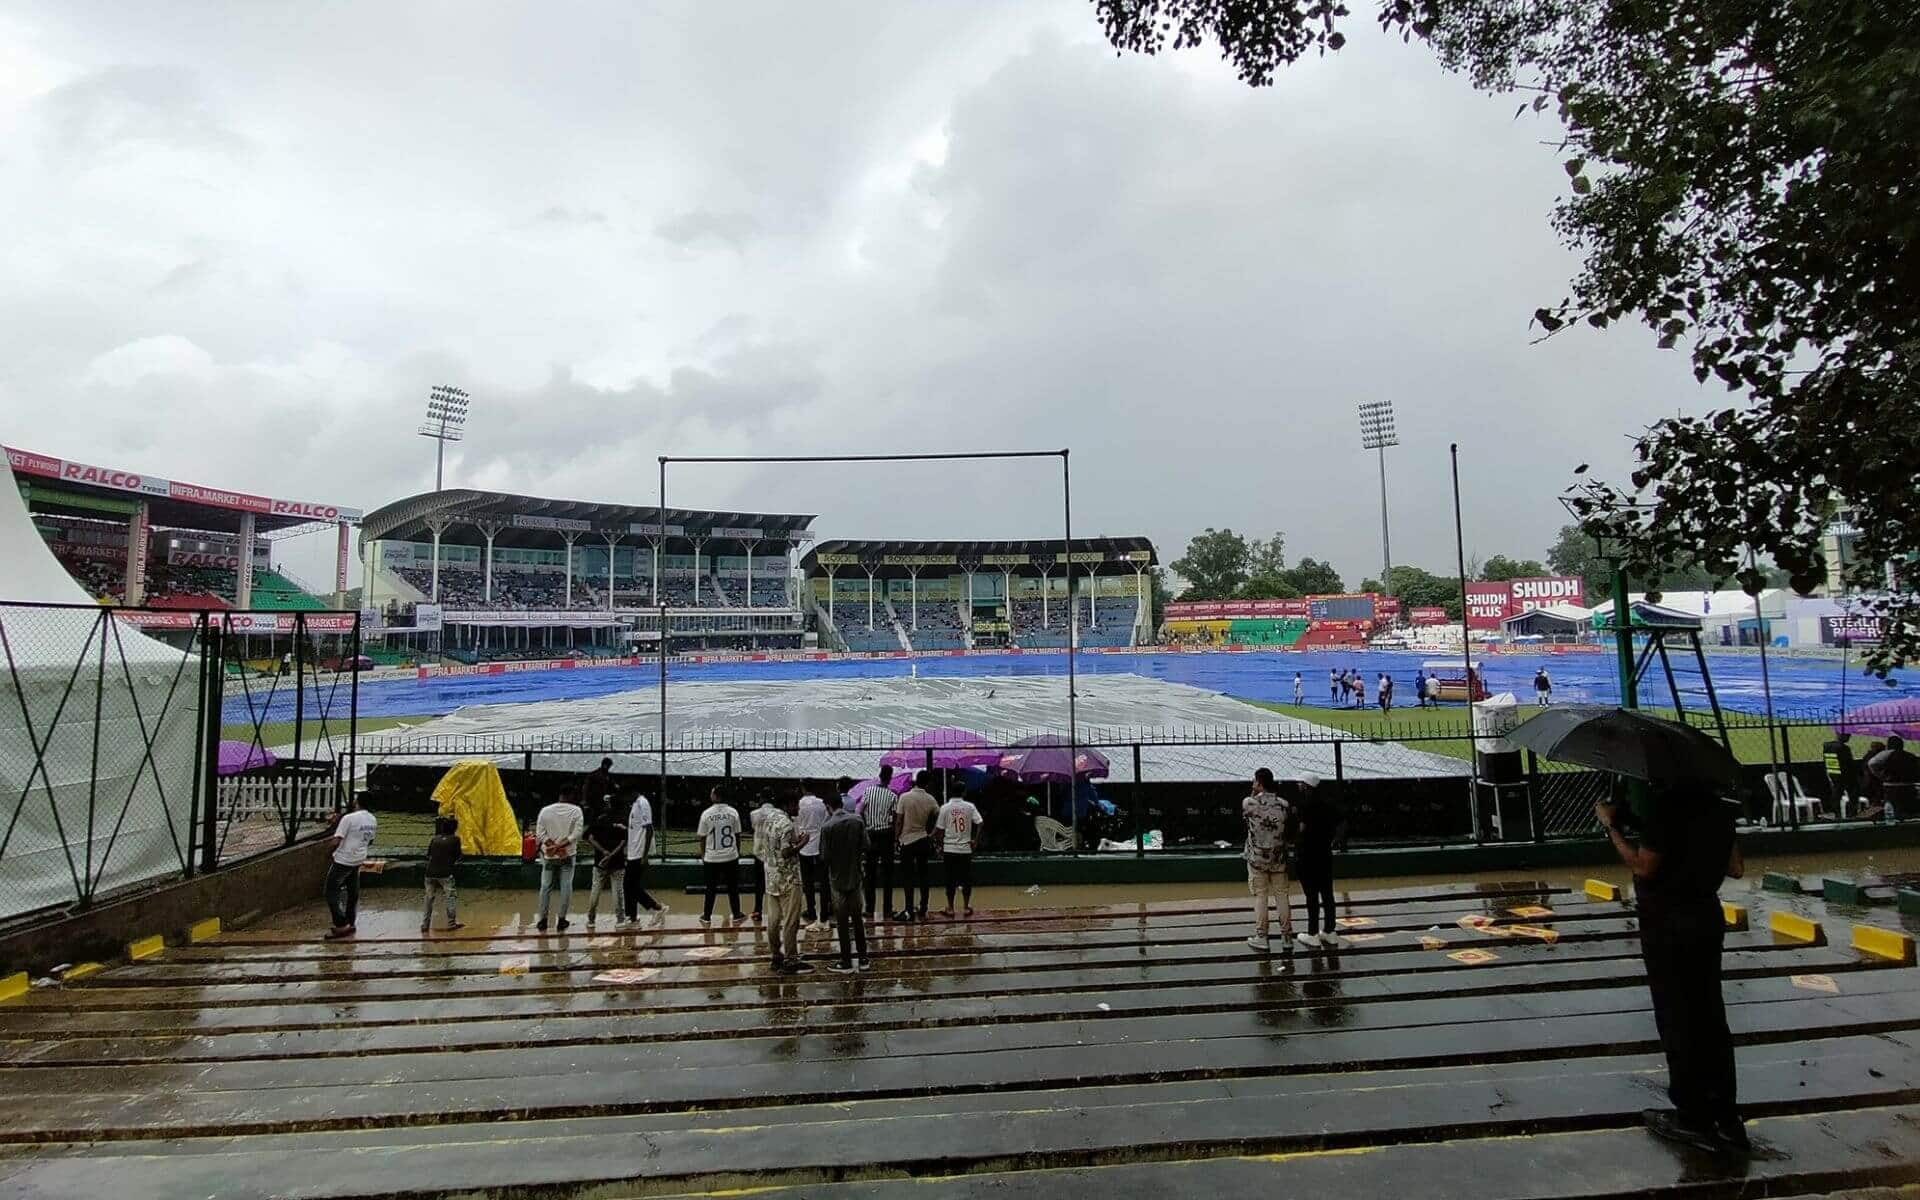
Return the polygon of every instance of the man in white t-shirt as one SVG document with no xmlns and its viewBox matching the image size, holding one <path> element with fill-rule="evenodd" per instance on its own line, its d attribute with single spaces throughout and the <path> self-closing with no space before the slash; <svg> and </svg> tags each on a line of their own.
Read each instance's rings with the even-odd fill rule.
<svg viewBox="0 0 1920 1200">
<path fill-rule="evenodd" d="M 365 793 L 355 795 L 355 807 L 339 817 L 333 835 L 333 852 L 324 891 L 333 923 L 327 937 L 332 940 L 351 936 L 355 931 L 359 893 L 359 873 L 367 858 L 377 827 L 376 817 L 365 809 Z"/>
<path fill-rule="evenodd" d="M 804 786 L 797 808 L 796 827 L 808 839 L 800 851 L 804 905 L 803 920 L 809 933 L 824 932 L 828 927 L 823 917 L 830 911 L 824 872 L 821 868 L 820 851 L 820 833 L 826 822 L 828 815 L 825 803 L 819 794 L 823 787 L 816 781 L 808 780 Z M 816 910 L 816 895 L 820 904 Z"/>
<path fill-rule="evenodd" d="M 636 920 L 638 908 L 663 913 L 668 910 L 644 889 L 643 878 L 653 842 L 654 822 L 650 800 L 643 794 L 636 794 L 630 806 L 627 818 L 627 854 L 624 886 L 625 915 L 628 921 Z"/>
<path fill-rule="evenodd" d="M 576 862 L 575 853 L 584 831 L 584 813 L 576 803 L 564 798 L 543 808 L 536 818 L 535 835 L 541 866 L 538 915 L 536 929 L 543 932 L 547 929 L 551 896 L 557 882 L 559 893 L 557 929 L 564 932 L 570 925 L 567 917 L 573 886 Z"/>
<path fill-rule="evenodd" d="M 963 894 L 964 915 L 970 919 L 974 914 L 972 903 L 972 863 L 984 820 L 978 809 L 968 800 L 956 796 L 941 806 L 937 814 L 936 837 L 940 838 L 945 872 L 947 904 L 941 915 L 950 919 L 955 916 L 954 905 L 956 890 Z"/>
<path fill-rule="evenodd" d="M 701 922 L 710 925 L 717 888 L 723 883 L 727 889 L 732 920 L 737 923 L 746 919 L 739 902 L 738 876 L 741 824 L 738 813 L 727 801 L 721 789 L 717 787 L 710 792 L 710 803 L 699 819 L 697 833 L 701 841 L 705 887 L 705 900 Z"/>
</svg>

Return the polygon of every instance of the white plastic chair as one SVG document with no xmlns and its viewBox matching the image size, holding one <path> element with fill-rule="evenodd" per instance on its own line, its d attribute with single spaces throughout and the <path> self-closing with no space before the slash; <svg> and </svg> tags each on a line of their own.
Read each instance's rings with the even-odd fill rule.
<svg viewBox="0 0 1920 1200">
<path fill-rule="evenodd" d="M 1806 793 L 1796 778 L 1785 771 L 1768 773 L 1765 778 L 1767 788 L 1772 799 L 1772 820 L 1775 825 L 1787 823 L 1789 806 L 1798 812 L 1799 819 L 1804 822 L 1813 822 L 1818 808 L 1818 801 Z"/>
<path fill-rule="evenodd" d="M 1077 843 L 1075 833 L 1071 828 L 1055 819 L 1037 814 L 1034 818 L 1035 828 L 1039 838 L 1040 847 L 1043 852 L 1064 852 L 1074 850 Z"/>
</svg>

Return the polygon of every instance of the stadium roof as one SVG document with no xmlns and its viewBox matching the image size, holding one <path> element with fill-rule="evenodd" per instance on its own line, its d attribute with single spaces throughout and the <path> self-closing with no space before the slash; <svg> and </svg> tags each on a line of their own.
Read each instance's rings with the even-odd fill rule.
<svg viewBox="0 0 1920 1200">
<path fill-rule="evenodd" d="M 811 572 L 843 567 L 886 573 L 886 567 L 900 572 L 913 567 L 951 567 L 1013 571 L 1051 569 L 1064 561 L 1064 540 L 1059 538 L 1012 540 L 831 540 L 820 543 L 801 560 L 804 568 Z M 1146 537 L 1100 537 L 1074 538 L 1075 562 L 1084 565 L 1103 563 L 1151 564 L 1157 560 L 1152 542 Z"/>
<path fill-rule="evenodd" d="M 449 489 L 402 498 L 367 514 L 362 523 L 363 540 L 431 538 L 430 521 L 445 520 L 441 541 L 453 544 L 483 543 L 482 523 L 495 528 L 496 547 L 549 547 L 563 544 L 568 532 L 591 538 L 610 533 L 643 538 L 657 530 L 661 519 L 656 506 L 602 503 L 526 496 L 469 489 Z M 809 540 L 812 515 L 763 514 L 668 508 L 664 522 L 668 539 L 757 540 L 786 543 Z"/>
<path fill-rule="evenodd" d="M 182 482 L 142 472 L 83 463 L 7 446 L 8 461 L 18 481 L 26 485 L 33 510 L 96 518 L 124 518 L 140 500 L 148 502 L 150 523 L 156 527 L 237 534 L 246 515 L 252 514 L 258 534 L 317 523 L 357 522 L 361 512 L 342 506 L 273 497 Z"/>
</svg>

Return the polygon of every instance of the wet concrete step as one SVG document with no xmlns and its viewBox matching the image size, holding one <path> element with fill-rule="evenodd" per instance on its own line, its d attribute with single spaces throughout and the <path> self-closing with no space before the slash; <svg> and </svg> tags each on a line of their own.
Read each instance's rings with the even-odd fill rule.
<svg viewBox="0 0 1920 1200">
<path fill-rule="evenodd" d="M 271 960 L 206 957 L 125 964 L 86 981 L 86 988 L 388 979 L 497 974 L 503 957 L 524 956 L 531 974 L 631 965 L 635 955 L 650 956 L 650 961 L 685 959 L 690 950 L 726 945 L 731 961 L 765 961 L 765 942 L 749 933 L 731 932 L 700 937 L 609 939 L 584 945 L 548 944 L 520 952 L 509 949 L 466 954 L 386 952 L 377 956 L 327 959 Z M 1163 929 L 1041 936 L 949 934 L 906 939 L 868 938 L 870 952 L 895 964 L 911 964 L 925 971 L 964 968 L 983 954 L 1003 954 L 1013 961 L 1148 945 L 1162 950 L 1242 943 L 1251 927 L 1244 915 L 1239 921 Z M 1426 933 L 1457 936 L 1463 916 L 1493 929 L 1551 929 L 1567 939 L 1630 932 L 1638 928 L 1632 911 L 1582 907 L 1526 917 L 1448 911 L 1406 918 L 1354 918 L 1339 930 L 1353 953 L 1414 944 Z M 802 952 L 837 950 L 837 939 L 823 936 L 803 938 Z"/>
<path fill-rule="evenodd" d="M 802 1029 L 814 1033 L 995 1024 L 1037 1020 L 1110 1019 L 1124 1016 L 1299 1008 L 1324 1003 L 1329 984 L 1270 976 L 1264 980 L 1221 984 L 1167 983 L 1152 987 L 838 1004 L 770 1003 L 764 989 L 741 988 L 733 1006 L 665 1011 L 648 1005 L 638 990 L 629 1009 L 614 1014 L 545 1012 L 534 1016 L 466 1016 L 442 1019 L 436 1009 L 412 1014 L 420 1019 L 382 1026 L 329 1026 L 320 1013 L 321 1027 L 232 1034 L 129 1036 L 101 1028 L 92 1036 L 68 1036 L 51 1029 L 43 1037 L 0 1040 L 0 1064 L 27 1066 L 85 1065 L 383 1055 L 424 1048 L 484 1049 L 734 1037 L 776 1029 Z M 1497 972 L 1461 971 L 1342 978 L 1337 989 L 1345 1004 L 1562 991 L 1639 984 L 1643 969 L 1636 958 L 1544 963 Z M 1742 950 L 1725 955 L 1724 972 L 1729 981 L 1752 977 L 1891 969 L 1841 949 L 1810 949 L 1798 955 Z"/>
<path fill-rule="evenodd" d="M 1652 1014 L 1647 990 L 1638 984 L 1577 991 L 1358 1003 L 1334 988 L 1302 1005 L 1265 1007 L 1252 995 L 1246 1007 L 1229 1011 L 1148 1015 L 1098 1014 L 1091 1018 L 876 1029 L 856 1026 L 826 1033 L 801 1024 L 776 1031 L 744 1029 L 733 1037 L 587 1044 L 534 1040 L 535 1028 L 523 1027 L 528 1040 L 488 1051 L 430 1049 L 355 1057 L 328 1057 L 289 1064 L 284 1060 L 119 1066 L 70 1066 L 57 1070 L 0 1067 L 0 1093 L 55 1096 L 122 1089 L 157 1090 L 183 1082 L 197 1090 L 238 1091 L 282 1086 L 295 1074 L 301 1087 L 410 1081 L 501 1080 L 567 1071 L 646 1073 L 707 1068 L 956 1054 L 1019 1055 L 1031 1050 L 1075 1046 L 1096 1047 L 1101 1055 L 1123 1057 L 1134 1044 L 1287 1035 L 1312 1038 L 1333 1031 L 1426 1029 L 1438 1039 L 1452 1038 L 1461 1024 L 1557 1019 L 1586 1014 Z M 1849 998 L 1913 992 L 1912 1015 L 1920 1020 L 1920 970 L 1855 972 L 1843 985 Z M 1729 1005 L 1804 1000 L 1811 994 L 1785 977 L 1732 982 L 1724 988 Z"/>
<path fill-rule="evenodd" d="M 1754 1120 L 1748 1130 L 1764 1152 L 1748 1160 L 1726 1160 L 1666 1146 L 1637 1129 L 1550 1133 L 1527 1137 L 1522 1147 L 1501 1136 L 1388 1146 L 1344 1147 L 1294 1153 L 824 1186 L 808 1185 L 755 1192 L 763 1200 L 828 1197 L 850 1200 L 952 1200 L 989 1194 L 1000 1200 L 1053 1200 L 1066 1195 L 1099 1195 L 1105 1200 L 1165 1200 L 1169 1196 L 1416 1196 L 1429 1200 L 1613 1200 L 1662 1195 L 1762 1195 L 1914 1183 L 1913 1159 L 1920 1155 L 1920 1107 L 1898 1106 L 1848 1112 L 1795 1114 Z M 609 1196 L 646 1194 L 638 1190 L 616 1189 Z"/>
<path fill-rule="evenodd" d="M 0 1162 L 0 1185 L 22 1197 L 112 1194 L 137 1170 L 143 1197 L 267 1194 L 308 1198 L 395 1195 L 430 1181 L 435 1190 L 483 1190 L 490 1196 L 652 1195 L 752 1188 L 759 1194 L 813 1196 L 832 1181 L 869 1180 L 843 1194 L 891 1195 L 899 1185 L 949 1194 L 1081 1195 L 1132 1169 L 1163 1166 L 1162 1185 L 1203 1188 L 1163 1195 L 1293 1194 L 1293 1176 L 1271 1172 L 1257 1189 L 1246 1165 L 1283 1167 L 1336 1154 L 1346 1171 L 1322 1195 L 1379 1195 L 1389 1181 L 1373 1173 L 1379 1155 L 1439 1149 L 1449 1170 L 1458 1146 L 1477 1145 L 1505 1163 L 1484 1182 L 1492 1195 L 1515 1170 L 1528 1173 L 1526 1197 L 1566 1186 L 1560 1171 L 1535 1159 L 1533 1146 L 1558 1131 L 1614 1131 L 1618 1144 L 1583 1143 L 1565 1164 L 1589 1190 L 1549 1194 L 1592 1195 L 1596 1169 L 1611 1180 L 1613 1159 L 1591 1161 L 1590 1149 L 1625 1155 L 1640 1166 L 1637 1187 L 1658 1187 L 1688 1156 L 1667 1150 L 1668 1171 L 1637 1148 L 1655 1145 L 1634 1129 L 1640 1108 L 1657 1103 L 1658 1062 L 1648 1055 L 1455 1068 L 1143 1086 L 1071 1093 L 1008 1093 L 996 1099 L 1007 1111 L 982 1108 L 962 1097 L 739 1111 L 723 1121 L 701 1116 L 603 1118 L 430 1128 L 19 1149 Z M 1821 1181 L 1835 1159 L 1802 1156 L 1801 1128 L 1777 1116 L 1838 1109 L 1828 1136 L 1868 1147 L 1885 1134 L 1883 1108 L 1920 1099 L 1920 1051 L 1911 1035 L 1849 1037 L 1744 1049 L 1740 1056 L 1741 1092 L 1755 1114 L 1756 1164 L 1798 1162 L 1800 1174 L 1766 1176 L 1773 1181 Z M 1699 1182 L 1715 1163 L 1701 1155 L 1686 1178 Z M 1408 1196 L 1437 1194 L 1408 1180 Z"/>
<path fill-rule="evenodd" d="M 119 986 L 201 980 L 217 973 L 224 982 L 253 982 L 303 978 L 373 977 L 494 970 L 500 955 L 528 955 L 538 967 L 558 963 L 592 964 L 641 950 L 670 954 L 708 945 L 727 945 L 757 952 L 764 943 L 758 927 L 734 926 L 707 931 L 661 930 L 519 939 L 476 939 L 464 946 L 435 938 L 412 941 L 393 939 L 357 953 L 264 956 L 231 948 L 188 947 L 170 951 L 165 960 L 128 964 L 90 980 L 87 986 Z M 978 932 L 967 923 L 915 927 L 906 934 L 884 925 L 870 927 L 869 944 L 874 953 L 895 957 L 959 960 L 985 952 L 1044 955 L 1062 951 L 1145 944 L 1168 946 L 1243 939 L 1251 930 L 1250 916 L 1244 910 L 1236 915 L 1196 918 L 1184 922 L 1081 930 L 1046 928 L 995 933 Z M 1493 911 L 1447 907 L 1416 913 L 1339 917 L 1341 934 L 1364 936 L 1446 929 L 1466 915 L 1496 926 L 1533 925 L 1552 927 L 1574 921 L 1632 926 L 1634 912 L 1614 905 L 1580 904 L 1558 906 L 1515 905 Z"/>
<path fill-rule="evenodd" d="M 153 1080 L 161 1090 L 129 1089 L 144 1067 L 105 1072 L 102 1092 L 60 1087 L 62 1073 L 12 1069 L 0 1091 L 0 1142 L 96 1140 L 167 1134 L 185 1136 L 437 1124 L 448 1121 L 547 1118 L 938 1094 L 950 1092 L 1056 1089 L 1176 1080 L 1426 1067 L 1647 1052 L 1656 1044 L 1650 1015 L 1635 1011 L 1461 1023 L 1443 1028 L 1340 1029 L 1303 1035 L 1295 1023 L 1253 1034 L 1194 1039 L 1173 1030 L 1167 1039 L 1109 1046 L 1099 1039 L 1003 1052 L 983 1042 L 980 1052 L 923 1053 L 913 1039 L 846 1037 L 824 1058 L 791 1059 L 783 1044 L 807 1039 L 775 1039 L 753 1065 L 675 1067 L 656 1057 L 644 1070 L 590 1051 L 556 1047 L 512 1074 L 491 1077 L 485 1052 L 440 1056 L 464 1061 L 465 1078 L 423 1079 L 399 1068 L 378 1082 L 307 1084 L 312 1062 L 289 1065 L 278 1080 L 246 1090 L 208 1090 L 217 1073 L 257 1064 L 160 1069 Z M 1734 1004 L 1728 1018 L 1738 1040 L 1747 1044 L 1920 1029 L 1920 992 L 1890 994 L 1806 993 L 1809 998 Z"/>
<path fill-rule="evenodd" d="M 311 996 L 313 985 L 265 985 L 234 989 L 116 989 L 32 997 L 0 1008 L 0 1037 L 65 1032 L 228 1031 L 447 1021 L 463 1017 L 724 1008 L 745 1004 L 858 1006 L 874 1002 L 1102 991 L 1116 988 L 1225 983 L 1283 975 L 1300 981 L 1470 970 L 1487 974 L 1545 962 L 1640 961 L 1636 937 L 1553 943 L 1474 937 L 1433 949 L 1283 956 L 1258 955 L 1246 949 L 1201 961 L 1156 962 L 1141 956 L 1123 962 L 956 975 L 896 974 L 884 959 L 870 973 L 850 980 L 823 972 L 799 979 L 772 975 L 764 966 L 672 965 L 637 985 L 603 984 L 584 972 L 560 985 L 516 975 L 452 986 L 404 989 L 368 984 L 331 989 L 326 996 Z M 1855 952 L 1776 939 L 1762 930 L 1728 934 L 1728 951 L 1811 956 L 1808 963 L 1860 962 Z"/>
<path fill-rule="evenodd" d="M 606 922 L 588 926 L 578 917 L 566 934 L 531 929 L 437 931 L 428 938 L 365 936 L 337 943 L 313 937 L 292 939 L 281 933 L 249 939 L 246 934 L 223 934 L 218 942 L 169 950 L 169 957 L 177 960 L 284 959 L 327 960 L 362 958 L 384 954 L 525 952 L 551 946 L 618 942 L 638 937 L 697 945 L 708 933 L 687 921 L 695 913 L 679 907 L 668 924 L 615 927 Z M 909 940 L 952 933 L 1034 940 L 1032 935 L 1248 925 L 1249 904 L 1213 902 L 1202 908 L 1161 905 L 1114 908 L 979 913 L 973 919 L 934 919 L 925 924 L 876 921 L 870 927 L 881 936 Z M 1513 909 L 1549 908 L 1631 916 L 1631 910 L 1614 903 L 1593 903 L 1582 895 L 1560 889 L 1479 895 L 1438 894 L 1421 898 L 1375 899 L 1373 893 L 1337 895 L 1336 916 L 1410 925 L 1425 915 L 1472 913 L 1518 920 Z M 1296 893 L 1292 911 L 1304 925 L 1305 910 Z M 713 930 L 751 929 L 716 920 Z"/>
</svg>

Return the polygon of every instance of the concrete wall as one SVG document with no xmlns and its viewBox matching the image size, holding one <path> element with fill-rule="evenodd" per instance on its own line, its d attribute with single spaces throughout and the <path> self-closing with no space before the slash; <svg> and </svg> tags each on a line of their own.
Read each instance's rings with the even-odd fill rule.
<svg viewBox="0 0 1920 1200">
<path fill-rule="evenodd" d="M 208 917 L 219 917 L 227 928 L 321 896 L 332 841 L 321 839 L 268 853 L 242 864 L 103 902 L 86 911 L 0 932 L 0 977 L 22 970 L 38 976 L 57 964 L 112 960 L 124 957 L 129 941 L 159 933 L 171 944 L 179 940 L 188 925 Z"/>
</svg>

